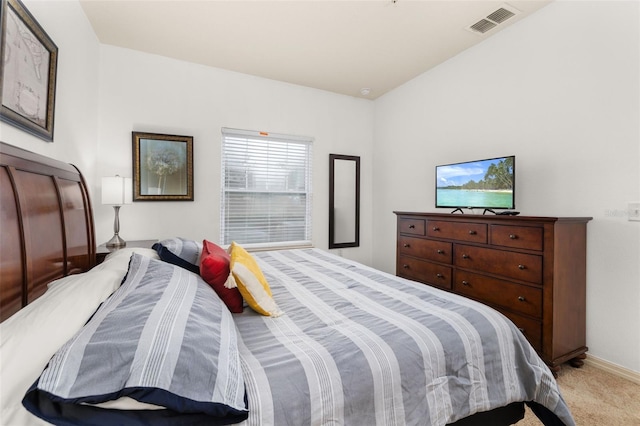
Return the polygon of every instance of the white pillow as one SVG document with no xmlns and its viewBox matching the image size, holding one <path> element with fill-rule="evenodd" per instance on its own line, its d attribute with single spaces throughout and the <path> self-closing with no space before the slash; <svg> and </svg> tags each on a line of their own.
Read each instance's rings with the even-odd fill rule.
<svg viewBox="0 0 640 426">
<path fill-rule="evenodd" d="M 158 258 L 157 253 L 150 249 L 131 248 L 119 250 L 108 255 L 103 263 L 85 273 L 68 276 L 50 283 L 45 294 L 0 324 L 0 375 L 2 382 L 0 389 L 0 418 L 4 424 L 20 425 L 35 424 L 47 424 L 26 411 L 21 404 L 24 394 L 40 375 L 54 353 L 82 327 L 102 302 L 118 288 L 127 272 L 131 253 L 135 251 L 149 257 Z"/>
</svg>

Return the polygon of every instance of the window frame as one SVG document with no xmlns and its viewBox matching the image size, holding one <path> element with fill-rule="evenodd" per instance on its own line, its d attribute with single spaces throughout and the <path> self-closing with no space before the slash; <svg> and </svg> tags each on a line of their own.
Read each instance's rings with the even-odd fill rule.
<svg viewBox="0 0 640 426">
<path fill-rule="evenodd" d="M 312 186 L 313 152 L 313 138 L 275 133 L 227 128 L 222 128 L 221 137 L 221 173 L 220 196 L 220 240 L 222 245 L 229 245 L 233 241 L 247 248 L 254 250 L 264 250 L 276 248 L 295 248 L 312 247 L 313 221 L 312 208 L 313 190 Z M 267 195 L 271 194 L 275 196 L 297 194 L 303 194 L 305 198 L 304 203 L 304 225 L 303 229 L 304 237 L 298 240 L 250 242 L 234 239 L 229 235 L 228 206 L 227 200 L 230 193 L 256 194 L 255 200 L 259 201 L 258 194 Z M 242 146 L 243 138 L 246 143 L 245 149 L 255 148 L 255 144 L 260 142 L 293 144 L 299 146 L 304 144 L 304 189 L 293 190 L 289 188 L 279 189 L 272 189 L 248 188 L 249 183 L 245 180 L 245 188 L 234 188 L 228 185 L 227 176 L 232 169 L 228 166 L 230 156 L 233 157 L 232 151 L 234 147 Z M 244 171 L 252 170 L 256 173 L 264 167 L 269 170 L 270 164 L 266 161 L 252 169 L 248 168 Z M 262 183 L 268 186 L 279 181 L 268 178 Z M 273 226 L 267 234 L 271 235 L 277 227 Z M 263 153 L 270 152 L 268 147 Z M 272 216 L 266 216 L 277 218 L 277 213 Z M 249 223 L 250 219 L 244 222 Z"/>
</svg>

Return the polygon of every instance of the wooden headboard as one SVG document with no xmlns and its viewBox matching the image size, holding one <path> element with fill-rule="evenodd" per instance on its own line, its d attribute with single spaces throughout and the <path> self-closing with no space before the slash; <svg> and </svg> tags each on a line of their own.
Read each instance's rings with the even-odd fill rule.
<svg viewBox="0 0 640 426">
<path fill-rule="evenodd" d="M 0 142 L 0 322 L 4 320 L 44 293 L 49 282 L 67 275 L 86 271 L 95 265 L 96 250 L 93 217 L 88 189 L 80 171 L 74 166 Z"/>
</svg>

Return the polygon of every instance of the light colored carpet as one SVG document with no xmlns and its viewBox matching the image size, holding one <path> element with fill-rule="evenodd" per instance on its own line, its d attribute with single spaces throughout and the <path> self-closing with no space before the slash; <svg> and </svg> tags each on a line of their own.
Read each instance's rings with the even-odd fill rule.
<svg viewBox="0 0 640 426">
<path fill-rule="evenodd" d="M 574 368 L 566 364 L 562 366 L 557 380 L 563 396 L 570 408 L 577 426 L 640 426 L 640 385 L 628 380 L 609 373 L 586 362 L 582 368 Z M 527 407 L 524 419 L 517 423 L 518 426 L 539 426 L 541 423 Z"/>
</svg>

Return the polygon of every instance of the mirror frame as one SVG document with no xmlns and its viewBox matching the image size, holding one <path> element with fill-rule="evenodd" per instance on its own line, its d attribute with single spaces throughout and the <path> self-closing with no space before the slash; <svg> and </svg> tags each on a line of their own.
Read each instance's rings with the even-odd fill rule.
<svg viewBox="0 0 640 426">
<path fill-rule="evenodd" d="M 330 154 L 329 169 L 329 249 L 345 248 L 352 247 L 359 247 L 360 231 L 359 233 L 360 217 L 360 157 L 356 156 L 335 154 Z M 335 217 L 334 213 L 335 203 L 335 164 L 336 160 L 343 160 L 355 162 L 355 215 L 354 219 L 355 233 L 355 237 L 353 241 L 337 243 L 335 237 Z"/>
</svg>

